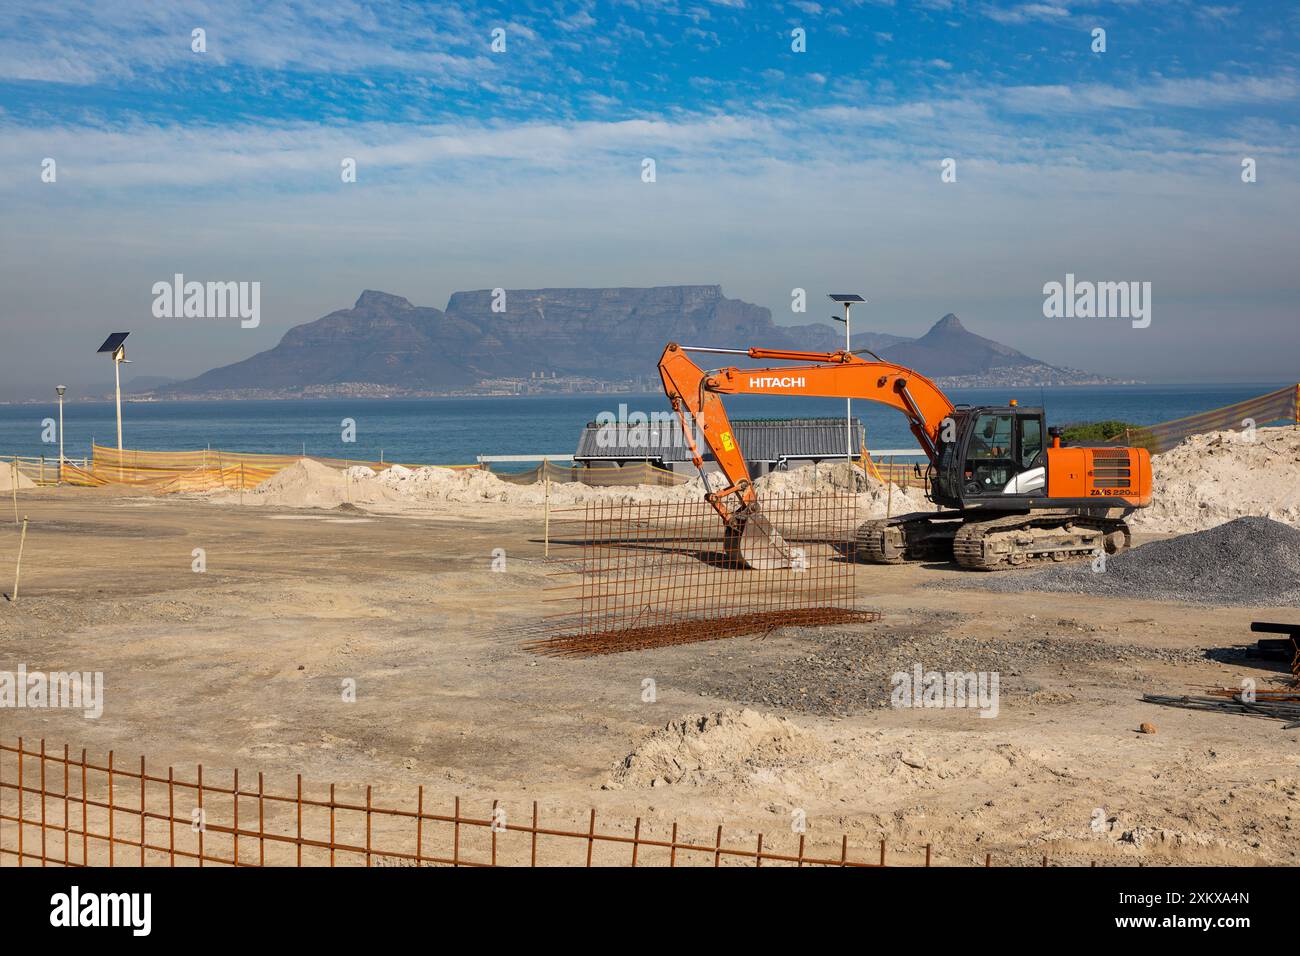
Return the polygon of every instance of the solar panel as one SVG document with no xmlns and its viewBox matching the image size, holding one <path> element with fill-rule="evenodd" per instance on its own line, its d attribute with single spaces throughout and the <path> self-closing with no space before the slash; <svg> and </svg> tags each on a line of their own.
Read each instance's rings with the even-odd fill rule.
<svg viewBox="0 0 1300 956">
<path fill-rule="evenodd" d="M 114 353 L 124 342 L 130 332 L 116 332 L 110 334 L 103 344 L 97 351 L 97 353 Z"/>
<path fill-rule="evenodd" d="M 858 294 L 829 294 L 829 298 L 837 302 L 864 302 L 867 300 Z"/>
</svg>

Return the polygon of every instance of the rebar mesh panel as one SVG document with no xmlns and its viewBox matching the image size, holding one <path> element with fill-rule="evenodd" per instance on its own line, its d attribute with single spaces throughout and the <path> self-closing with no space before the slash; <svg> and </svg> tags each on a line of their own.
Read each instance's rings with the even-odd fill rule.
<svg viewBox="0 0 1300 956">
<path fill-rule="evenodd" d="M 706 502 L 637 503 L 601 502 L 560 514 L 554 525 L 554 554 L 575 564 L 555 592 L 562 612 L 551 619 L 546 638 L 529 644 L 538 651 L 564 655 L 598 654 L 766 632 L 782 626 L 830 624 L 875 617 L 854 607 L 856 499 L 853 495 L 777 496 L 764 497 L 742 540 L 740 521 L 727 528 Z"/>
</svg>

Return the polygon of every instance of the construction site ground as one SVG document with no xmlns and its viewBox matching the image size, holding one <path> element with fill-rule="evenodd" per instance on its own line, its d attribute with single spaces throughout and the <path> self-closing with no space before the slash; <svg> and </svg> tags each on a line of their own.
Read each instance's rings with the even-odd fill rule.
<svg viewBox="0 0 1300 956">
<path fill-rule="evenodd" d="M 870 847 L 884 837 L 898 860 L 919 859 L 930 842 L 936 863 L 1032 863 L 1043 856 L 1074 863 L 1295 864 L 1300 853 L 1300 733 L 1272 720 L 1164 708 L 1140 702 L 1143 692 L 1169 694 L 1278 676 L 1277 666 L 1236 657 L 1228 649 L 1253 642 L 1252 619 L 1295 620 L 1295 610 L 1205 607 L 1049 593 L 1010 594 L 930 586 L 966 573 L 945 565 L 860 566 L 857 601 L 884 614 L 879 623 L 799 630 L 582 659 L 561 659 L 530 652 L 556 571 L 543 560 L 541 509 L 443 502 L 422 513 L 372 515 L 355 508 L 304 510 L 65 488 L 20 491 L 19 510 L 30 518 L 18 603 L 0 602 L 0 670 L 103 671 L 105 710 L 98 720 L 65 710 L 0 710 L 0 735 L 151 762 L 265 774 L 269 780 L 375 785 L 377 795 L 408 795 L 423 783 L 427 801 L 524 809 L 537 799 L 546 815 L 578 822 L 595 806 L 604 820 L 678 821 L 684 833 L 708 839 L 719 822 L 733 833 L 764 832 L 775 847 L 802 811 L 810 845 Z M 998 671 L 1002 699 L 995 719 L 971 709 L 900 709 L 889 706 L 890 676 L 918 662 L 927 670 Z M 0 585 L 10 591 L 19 535 L 4 533 Z M 729 712 L 716 726 L 661 729 L 685 716 Z M 356 703 L 344 702 L 341 686 L 355 679 Z M 204 549 L 206 572 L 193 571 L 194 549 Z M 495 549 L 504 549 L 505 572 L 492 571 Z"/>
</svg>

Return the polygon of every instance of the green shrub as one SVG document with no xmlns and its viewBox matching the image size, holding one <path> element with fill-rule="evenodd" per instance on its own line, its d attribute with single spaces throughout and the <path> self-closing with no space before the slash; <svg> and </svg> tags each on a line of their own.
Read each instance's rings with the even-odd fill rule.
<svg viewBox="0 0 1300 956">
<path fill-rule="evenodd" d="M 1126 430 L 1139 430 L 1142 426 L 1119 420 L 1106 420 L 1101 422 L 1071 424 L 1062 428 L 1062 438 L 1065 443 L 1078 445 L 1090 442 L 1107 441 L 1122 437 Z"/>
</svg>

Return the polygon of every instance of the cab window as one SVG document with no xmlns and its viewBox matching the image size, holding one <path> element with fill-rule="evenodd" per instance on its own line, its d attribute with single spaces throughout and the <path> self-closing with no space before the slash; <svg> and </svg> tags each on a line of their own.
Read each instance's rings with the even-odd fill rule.
<svg viewBox="0 0 1300 956">
<path fill-rule="evenodd" d="M 1013 415 L 985 414 L 978 417 L 970 444 L 968 458 L 973 460 L 1010 459 L 1012 454 Z"/>
<path fill-rule="evenodd" d="M 1043 447 L 1041 420 L 1036 417 L 1026 417 L 1020 419 L 1020 457 L 1022 467 L 1026 469 L 1033 467 L 1035 459 L 1041 454 Z"/>
</svg>

